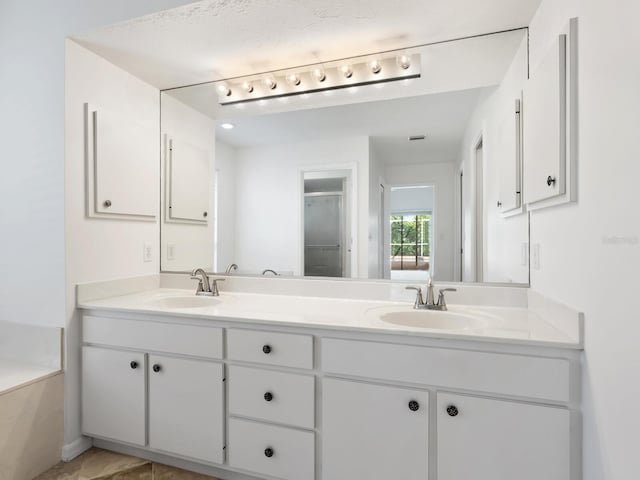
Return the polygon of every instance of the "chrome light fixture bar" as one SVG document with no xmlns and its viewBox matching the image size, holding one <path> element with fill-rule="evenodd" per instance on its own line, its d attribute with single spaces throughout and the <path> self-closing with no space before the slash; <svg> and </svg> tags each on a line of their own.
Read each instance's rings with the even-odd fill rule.
<svg viewBox="0 0 640 480">
<path fill-rule="evenodd" d="M 404 54 L 392 56 L 370 56 L 365 62 L 362 57 L 323 64 L 312 65 L 298 69 L 283 70 L 261 75 L 241 77 L 215 83 L 220 105 L 230 105 L 327 91 L 397 81 L 420 78 L 421 74 L 420 54 Z"/>
</svg>

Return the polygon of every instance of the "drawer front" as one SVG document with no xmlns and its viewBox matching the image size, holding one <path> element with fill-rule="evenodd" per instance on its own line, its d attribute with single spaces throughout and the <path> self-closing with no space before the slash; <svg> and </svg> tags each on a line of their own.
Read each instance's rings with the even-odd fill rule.
<svg viewBox="0 0 640 480">
<path fill-rule="evenodd" d="M 249 421 L 236 418 L 230 418 L 228 424 L 228 460 L 230 466 L 263 475 L 267 475 L 289 480 L 313 480 L 315 471 L 314 458 L 315 441 L 313 432 L 307 432 Z"/>
<path fill-rule="evenodd" d="M 435 348 L 324 338 L 322 342 L 322 371 L 329 373 L 368 377 L 435 386 L 526 397 L 537 399 L 569 402 L 570 391 L 569 361 L 560 359 Z"/>
<path fill-rule="evenodd" d="M 279 333 L 265 331 L 234 329 L 227 329 L 227 355 L 230 360 L 234 360 L 307 369 L 313 369 L 313 337 L 309 335 L 303 335 Z"/>
<path fill-rule="evenodd" d="M 86 315 L 83 318 L 83 342 L 88 343 L 121 347 L 150 351 L 164 352 L 209 358 L 221 359 L 223 355 L 222 328 L 154 322 L 135 320 L 109 318 Z"/>
<path fill-rule="evenodd" d="M 230 414 L 244 416 L 306 428 L 314 429 L 315 405 L 315 398 L 314 377 L 306 375 L 276 372 L 232 365 L 228 367 L 229 409 Z"/>
</svg>

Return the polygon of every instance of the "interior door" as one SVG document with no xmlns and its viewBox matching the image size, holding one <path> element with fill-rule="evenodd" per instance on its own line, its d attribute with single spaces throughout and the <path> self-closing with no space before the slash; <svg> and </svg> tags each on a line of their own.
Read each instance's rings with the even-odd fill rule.
<svg viewBox="0 0 640 480">
<path fill-rule="evenodd" d="M 213 463 L 223 463 L 223 368 L 221 364 L 206 361 L 149 355 L 149 444 L 151 448 Z"/>
</svg>

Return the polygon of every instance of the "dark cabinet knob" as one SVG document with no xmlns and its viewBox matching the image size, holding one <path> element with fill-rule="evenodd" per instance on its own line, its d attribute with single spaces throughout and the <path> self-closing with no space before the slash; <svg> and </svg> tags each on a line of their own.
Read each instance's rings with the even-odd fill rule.
<svg viewBox="0 0 640 480">
<path fill-rule="evenodd" d="M 270 402 L 273 400 L 273 394 L 270 392 L 266 392 L 264 395 L 264 397 L 265 401 Z"/>
<path fill-rule="evenodd" d="M 410 410 L 415 412 L 415 411 L 419 410 L 420 406 L 418 402 L 414 400 L 413 400 L 408 403 L 408 406 Z"/>
<path fill-rule="evenodd" d="M 267 345 L 264 345 L 262 348 L 263 353 L 266 354 L 270 354 L 272 350 L 271 346 Z"/>
<path fill-rule="evenodd" d="M 205 217 L 205 219 L 208 215 L 208 212 L 204 211 L 206 212 L 203 212 L 203 217 Z"/>
<path fill-rule="evenodd" d="M 161 366 L 158 364 L 154 364 L 152 368 L 155 373 L 156 371 L 156 373 L 161 371 Z"/>
<path fill-rule="evenodd" d="M 105 200 L 103 203 L 104 207 L 107 208 L 111 207 L 112 203 L 110 200 Z"/>
<path fill-rule="evenodd" d="M 271 458 L 274 454 L 274 450 L 271 448 L 266 448 L 264 452 L 265 456 L 269 458 Z"/>
<path fill-rule="evenodd" d="M 551 176 L 548 176 L 547 179 L 547 185 L 550 186 L 554 185 L 556 182 L 556 178 Z"/>
<path fill-rule="evenodd" d="M 131 361 L 130 364 L 130 368 L 132 369 L 136 369 L 138 366 L 139 365 L 137 361 Z"/>
<path fill-rule="evenodd" d="M 501 201 L 497 201 L 497 206 L 499 209 L 502 205 L 502 202 Z"/>
<path fill-rule="evenodd" d="M 453 417 L 457 416 L 459 412 L 458 408 L 454 405 L 449 405 L 448 407 L 447 405 L 446 411 L 449 416 Z"/>
</svg>

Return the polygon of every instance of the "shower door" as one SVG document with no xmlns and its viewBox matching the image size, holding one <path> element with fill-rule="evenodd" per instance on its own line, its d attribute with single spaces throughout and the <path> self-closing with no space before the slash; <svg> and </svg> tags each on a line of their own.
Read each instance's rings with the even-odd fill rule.
<svg viewBox="0 0 640 480">
<path fill-rule="evenodd" d="M 305 194 L 304 201 L 304 276 L 344 277 L 344 227 L 343 194 L 333 192 L 331 193 L 317 193 Z"/>
</svg>

